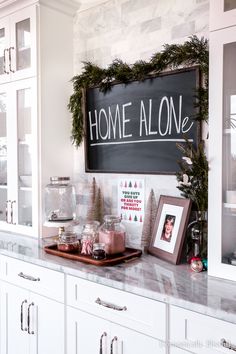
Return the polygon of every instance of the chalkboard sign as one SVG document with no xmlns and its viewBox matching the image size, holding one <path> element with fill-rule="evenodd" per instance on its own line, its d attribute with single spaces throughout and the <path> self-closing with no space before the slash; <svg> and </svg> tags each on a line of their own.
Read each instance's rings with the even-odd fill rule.
<svg viewBox="0 0 236 354">
<path fill-rule="evenodd" d="M 175 174 L 179 169 L 177 160 L 181 159 L 181 153 L 176 146 L 176 142 L 184 142 L 184 135 L 196 144 L 198 137 L 198 123 L 192 118 L 196 113 L 196 89 L 198 85 L 199 71 L 195 68 L 169 72 L 153 78 L 148 78 L 143 81 L 134 81 L 127 84 L 114 84 L 111 90 L 104 94 L 97 88 L 91 88 L 86 91 L 85 106 L 86 145 L 85 150 L 86 172 L 134 173 L 157 174 Z"/>
</svg>

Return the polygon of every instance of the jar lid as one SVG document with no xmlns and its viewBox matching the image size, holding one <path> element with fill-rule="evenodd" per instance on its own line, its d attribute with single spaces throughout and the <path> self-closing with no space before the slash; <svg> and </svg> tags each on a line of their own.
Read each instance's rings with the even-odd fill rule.
<svg viewBox="0 0 236 354">
<path fill-rule="evenodd" d="M 74 232 L 68 231 L 66 231 L 62 233 L 59 238 L 61 239 L 59 240 L 66 243 L 70 243 L 73 242 L 78 241 L 77 234 Z"/>
<path fill-rule="evenodd" d="M 114 223 L 118 223 L 121 222 L 121 217 L 114 215 L 105 215 L 104 217 L 104 221 L 107 223 L 112 223 L 110 224 Z"/>
<path fill-rule="evenodd" d="M 99 242 L 100 243 L 95 243 L 93 244 L 93 248 L 98 249 L 104 249 L 105 247 L 105 243 L 101 243 Z"/>
<path fill-rule="evenodd" d="M 64 177 L 52 176 L 51 178 L 50 176 L 50 181 L 53 182 L 68 181 L 70 181 L 70 177 Z"/>
<path fill-rule="evenodd" d="M 88 221 L 83 225 L 83 229 L 88 228 L 90 229 L 93 228 L 91 229 L 98 228 L 100 224 L 100 222 L 98 221 L 93 220 L 95 221 Z"/>
</svg>

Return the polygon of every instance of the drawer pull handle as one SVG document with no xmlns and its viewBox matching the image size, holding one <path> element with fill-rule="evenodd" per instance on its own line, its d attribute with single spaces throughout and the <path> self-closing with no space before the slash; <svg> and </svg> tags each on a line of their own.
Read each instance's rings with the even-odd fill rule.
<svg viewBox="0 0 236 354">
<path fill-rule="evenodd" d="M 7 47 L 5 50 L 4 48 L 3 62 L 4 72 L 5 74 L 9 74 L 10 72 L 6 70 L 6 54 L 9 50 Z"/>
<path fill-rule="evenodd" d="M 110 354 L 113 354 L 113 345 L 114 341 L 117 341 L 118 339 L 118 338 L 116 335 L 111 341 Z"/>
<path fill-rule="evenodd" d="M 10 66 L 10 70 L 13 74 L 15 71 L 14 69 L 13 71 L 12 64 L 12 52 L 15 48 L 14 47 L 10 47 L 9 50 L 9 60 Z"/>
<path fill-rule="evenodd" d="M 12 203 L 11 202 L 10 200 L 7 200 L 5 206 L 5 219 L 6 223 L 10 223 L 8 220 L 8 203 Z"/>
<path fill-rule="evenodd" d="M 31 330 L 30 326 L 31 322 L 30 317 L 30 310 L 31 306 L 34 306 L 34 303 L 33 302 L 29 304 L 28 309 L 28 315 L 27 319 L 28 329 L 28 334 L 34 334 L 34 332 L 35 331 Z"/>
<path fill-rule="evenodd" d="M 11 224 L 16 225 L 16 224 L 13 219 L 14 214 L 13 209 L 13 204 L 16 203 L 16 200 L 12 201 L 11 202 Z"/>
<path fill-rule="evenodd" d="M 18 274 L 18 276 L 31 281 L 40 281 L 40 278 L 36 278 L 32 276 L 24 274 L 25 273 L 21 272 Z"/>
<path fill-rule="evenodd" d="M 101 335 L 100 340 L 100 349 L 99 354 L 103 354 L 103 344 L 102 346 L 103 342 L 103 337 L 106 337 L 107 335 L 107 333 L 105 332 Z"/>
<path fill-rule="evenodd" d="M 27 300 L 24 300 L 23 302 L 22 300 L 21 307 L 20 321 L 21 323 L 21 331 L 27 331 L 27 328 L 24 328 L 23 325 L 24 320 L 23 311 L 24 304 L 27 303 Z"/>
<path fill-rule="evenodd" d="M 96 303 L 100 305 L 114 310 L 121 311 L 126 311 L 127 309 L 127 307 L 126 306 L 120 307 L 122 306 L 118 306 L 114 304 L 103 301 L 99 298 L 97 298 L 95 302 Z"/>
<path fill-rule="evenodd" d="M 234 345 L 228 342 L 223 338 L 222 338 L 220 342 L 221 346 L 230 350 L 236 351 L 236 345 Z"/>
</svg>

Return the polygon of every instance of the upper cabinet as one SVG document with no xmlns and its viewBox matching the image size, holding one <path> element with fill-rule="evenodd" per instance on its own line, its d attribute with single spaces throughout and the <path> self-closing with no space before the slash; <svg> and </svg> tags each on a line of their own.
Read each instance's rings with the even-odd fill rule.
<svg viewBox="0 0 236 354">
<path fill-rule="evenodd" d="M 56 231 L 44 226 L 44 188 L 50 180 L 50 176 L 73 176 L 73 149 L 70 138 L 71 130 L 71 118 L 67 108 L 72 88 L 70 81 L 73 76 L 73 12 L 74 8 L 72 0 L 57 1 L 13 0 L 0 1 L 0 229 L 37 237 L 47 235 Z"/>
<path fill-rule="evenodd" d="M 0 19 L 0 83 L 7 82 L 24 78 L 31 77 L 36 75 L 36 13 L 34 5 Z"/>
<path fill-rule="evenodd" d="M 236 1 L 234 0 L 210 0 L 210 31 L 212 31 L 224 28 L 235 25 L 236 17 Z"/>
<path fill-rule="evenodd" d="M 229 22 L 226 28 L 222 22 L 223 29 L 214 30 L 210 32 L 210 73 L 209 82 L 210 86 L 209 95 L 209 160 L 210 164 L 209 179 L 209 247 L 208 251 L 209 263 L 209 274 L 214 276 L 236 280 L 236 239 L 235 235 L 236 223 L 236 69 L 235 65 L 236 51 L 236 1 L 231 1 L 211 0 L 211 19 L 215 15 L 217 20 L 221 21 L 223 19 L 218 18 L 218 12 L 214 12 L 219 5 L 224 3 L 224 8 L 229 14 L 234 15 L 234 22 Z"/>
</svg>

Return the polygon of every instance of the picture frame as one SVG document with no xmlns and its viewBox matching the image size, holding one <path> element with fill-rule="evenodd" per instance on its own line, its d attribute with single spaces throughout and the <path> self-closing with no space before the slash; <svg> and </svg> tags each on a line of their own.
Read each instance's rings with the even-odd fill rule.
<svg viewBox="0 0 236 354">
<path fill-rule="evenodd" d="M 88 87 L 83 90 L 82 101 L 82 108 L 84 120 L 85 135 L 84 148 L 86 173 L 111 173 L 175 175 L 180 169 L 177 161 L 181 159 L 181 151 L 176 148 L 176 143 L 180 142 L 185 145 L 185 134 L 195 147 L 200 143 L 202 124 L 194 118 L 198 113 L 196 93 L 200 86 L 200 74 L 199 67 L 195 66 L 167 71 L 154 75 L 148 75 L 142 80 L 132 80 L 127 83 L 113 81 L 110 90 L 104 92 L 97 86 Z"/>
<path fill-rule="evenodd" d="M 178 264 L 180 260 L 184 239 L 191 209 L 191 200 L 179 197 L 161 195 L 159 200 L 157 214 L 153 229 L 153 231 L 148 251 L 150 254 L 174 264 Z"/>
</svg>

